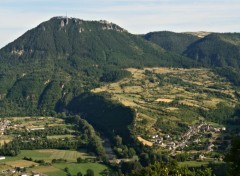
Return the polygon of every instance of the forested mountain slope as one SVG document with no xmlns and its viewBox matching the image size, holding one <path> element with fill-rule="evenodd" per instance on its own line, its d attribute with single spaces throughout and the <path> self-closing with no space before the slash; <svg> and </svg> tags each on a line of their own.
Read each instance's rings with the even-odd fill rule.
<svg viewBox="0 0 240 176">
<path fill-rule="evenodd" d="M 146 40 L 150 41 L 160 46 L 168 51 L 170 51 L 181 54 L 188 57 L 193 59 L 201 64 L 206 67 L 224 67 L 229 66 L 239 68 L 240 58 L 240 34 L 236 33 L 211 33 L 207 35 L 200 38 L 194 35 L 187 33 L 177 33 L 165 31 L 161 32 L 152 32 L 147 34 L 143 36 Z"/>
<path fill-rule="evenodd" d="M 169 51 L 181 54 L 186 50 L 189 45 L 193 43 L 199 39 L 199 37 L 190 34 L 182 33 L 177 33 L 166 31 L 162 31 L 158 32 L 151 32 L 145 35 L 144 34 L 144 39 L 145 39 L 154 43 Z"/>
<path fill-rule="evenodd" d="M 240 85 L 240 77 L 239 73 L 240 61 L 240 33 L 217 33 L 199 32 L 185 33 L 163 32 L 152 32 L 143 36 L 145 39 L 154 43 L 169 51 L 177 53 L 192 59 L 197 64 L 204 67 L 216 68 L 216 72 L 220 75 L 225 77 L 235 85 Z"/>
<path fill-rule="evenodd" d="M 184 54 L 185 55 L 199 62 L 204 66 L 219 67 L 224 67 L 229 66 L 237 68 L 239 68 L 240 64 L 240 34 L 235 33 L 227 33 L 223 34 L 211 34 L 202 39 L 201 39 L 190 45 L 188 47 Z"/>
<path fill-rule="evenodd" d="M 98 86 L 103 81 L 114 81 L 130 74 L 119 69 L 133 66 L 137 67 L 162 65 L 169 66 L 177 66 L 184 67 L 193 65 L 193 62 L 188 58 L 167 52 L 156 45 L 146 41 L 140 37 L 131 34 L 115 24 L 104 21 L 85 21 L 73 18 L 55 17 L 47 21 L 42 23 L 34 29 L 30 30 L 10 44 L 0 50 L 0 81 L 1 115 L 4 116 L 38 114 L 44 114 L 56 111 L 63 111 L 66 106 L 71 99 L 92 88 Z"/>
</svg>

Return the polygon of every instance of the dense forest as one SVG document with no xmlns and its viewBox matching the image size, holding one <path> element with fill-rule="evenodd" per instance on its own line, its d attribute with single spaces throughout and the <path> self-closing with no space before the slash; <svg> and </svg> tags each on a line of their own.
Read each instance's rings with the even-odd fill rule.
<svg viewBox="0 0 240 176">
<path fill-rule="evenodd" d="M 163 48 L 168 51 L 174 52 L 180 54 L 181 54 L 186 50 L 189 45 L 195 42 L 199 39 L 198 37 L 190 34 L 180 33 L 176 33 L 168 31 L 165 31 L 161 32 L 152 32 L 147 34 L 143 36 L 144 38 L 145 39 L 154 43 L 155 43 Z"/>
</svg>

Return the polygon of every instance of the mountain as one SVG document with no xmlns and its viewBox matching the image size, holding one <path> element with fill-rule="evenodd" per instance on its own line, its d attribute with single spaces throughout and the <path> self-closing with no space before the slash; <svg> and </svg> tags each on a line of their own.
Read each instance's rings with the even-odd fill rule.
<svg viewBox="0 0 240 176">
<path fill-rule="evenodd" d="M 215 33 L 207 36 L 201 39 L 190 45 L 183 55 L 188 57 L 194 60 L 198 63 L 205 67 L 210 67 L 215 68 L 216 72 L 220 75 L 225 77 L 235 85 L 238 86 L 240 85 L 240 34 L 238 33 L 225 33 L 221 34 L 219 33 Z"/>
<path fill-rule="evenodd" d="M 159 64 L 177 64 L 173 62 L 171 63 L 171 61 L 175 55 L 166 52 L 159 47 L 143 40 L 141 37 L 138 37 L 129 33 L 125 30 L 115 24 L 104 21 L 85 21 L 73 18 L 55 17 L 31 30 L 27 32 L 22 36 L 2 49 L 0 54 L 6 56 L 3 58 L 18 60 L 49 58 L 56 58 L 63 57 L 69 60 L 72 60 L 73 64 L 79 65 L 78 60 L 84 58 L 90 60 L 95 64 L 102 64 L 116 65 L 124 67 L 129 67 L 130 65 L 139 66 L 149 64 L 147 65 Z"/>
<path fill-rule="evenodd" d="M 186 50 L 189 45 L 195 42 L 200 38 L 196 36 L 191 34 L 181 33 L 176 33 L 167 31 L 164 31 L 160 32 L 154 32 L 148 33 L 142 37 L 145 37 L 143 38 L 154 43 L 160 46 L 166 50 L 180 54 L 181 54 Z"/>
<path fill-rule="evenodd" d="M 68 123 L 74 123 L 68 130 L 64 130 L 63 136 L 70 134 L 75 134 L 71 129 L 77 129 L 82 135 L 75 138 L 88 149 L 92 148 L 100 155 L 104 155 L 104 149 L 116 153 L 117 157 L 124 158 L 114 170 L 125 169 L 129 172 L 134 168 L 148 165 L 157 161 L 172 161 L 170 153 L 175 155 L 174 159 L 181 161 L 187 161 L 191 158 L 196 158 L 195 151 L 210 151 L 209 146 L 215 145 L 213 154 L 206 155 L 208 161 L 213 161 L 217 158 L 221 159 L 228 145 L 227 139 L 238 130 L 239 120 L 239 106 L 240 92 L 239 87 L 232 85 L 240 85 L 239 58 L 240 34 L 219 34 L 213 33 L 200 38 L 194 34 L 163 32 L 149 33 L 144 36 L 134 35 L 117 25 L 106 21 L 86 21 L 74 18 L 60 17 L 55 17 L 30 30 L 17 39 L 0 50 L 0 117 L 28 117 L 43 116 L 60 117 Z M 20 126 L 21 130 L 6 131 L 7 133 L 25 134 L 21 136 L 24 146 L 28 145 L 25 141 L 25 135 L 30 136 L 32 143 L 36 143 L 39 132 L 34 130 L 28 132 Z M 13 144 L 19 151 L 18 142 L 10 143 L 8 151 L 12 152 Z M 50 129 L 55 125 L 47 120 L 46 126 Z M 64 137 L 63 142 L 60 138 L 55 140 L 73 145 Z M 26 125 L 40 123 L 39 121 L 29 123 L 28 119 Z M 184 152 L 179 155 L 175 147 Z M 210 131 L 205 129 L 210 129 L 208 122 L 213 122 Z M 98 134 L 102 137 L 105 146 L 103 146 Z M 36 134 L 36 139 L 32 140 L 32 133 Z M 80 147 L 77 142 L 74 150 Z M 219 75 L 228 78 L 232 83 L 227 80 Z M 47 139 L 48 133 L 42 137 Z M 224 140 L 219 140 L 222 134 Z M 140 161 L 135 161 L 136 155 Z M 194 67 L 208 67 L 206 68 L 192 68 Z M 7 143 L 1 148 L 5 149 Z M 45 141 L 40 143 L 45 146 Z"/>
<path fill-rule="evenodd" d="M 205 66 L 218 67 L 224 67 L 228 66 L 238 68 L 240 67 L 240 34 L 236 33 L 227 33 L 221 34 L 217 33 L 213 33 L 195 42 L 188 46 L 187 50 L 184 53 L 184 55 L 191 58 Z"/>
<path fill-rule="evenodd" d="M 183 56 L 190 58 L 197 64 L 203 67 L 207 67 L 214 68 L 216 72 L 221 76 L 225 77 L 235 85 L 240 85 L 240 49 L 240 33 L 221 33 L 199 32 L 177 33 L 164 31 L 166 32 L 155 32 L 149 33 L 143 36 L 143 38 L 156 44 L 168 51 L 180 54 Z"/>
<path fill-rule="evenodd" d="M 171 53 L 156 45 L 143 39 L 142 37 L 130 34 L 125 30 L 117 25 L 106 21 L 86 21 L 74 18 L 59 17 L 55 17 L 47 21 L 42 23 L 35 28 L 28 31 L 20 37 L 0 50 L 0 106 L 1 116 L 45 114 L 60 112 L 66 111 L 66 107 L 71 100 L 82 93 L 100 85 L 104 82 L 114 81 L 130 75 L 130 73 L 121 69 L 132 67 L 159 66 L 173 66 L 188 67 L 192 66 L 194 62 L 183 56 Z"/>
<path fill-rule="evenodd" d="M 168 51 L 177 53 L 192 59 L 197 63 L 199 63 L 205 67 L 228 67 L 239 68 L 240 64 L 240 33 L 215 33 L 201 32 L 177 33 L 165 31 L 163 32 L 155 32 L 149 33 L 143 36 L 143 38 L 156 44 Z"/>
<path fill-rule="evenodd" d="M 116 119 L 115 126 L 106 126 L 110 116 L 112 116 L 112 109 L 123 109 L 130 118 L 132 112 L 128 109 L 124 109 L 121 105 L 117 104 L 113 106 L 106 100 L 105 102 L 106 95 L 94 95 L 86 93 L 93 89 L 106 84 L 106 82 L 114 82 L 132 75 L 125 68 L 133 67 L 138 68 L 158 66 L 177 67 L 194 67 L 200 64 L 205 67 L 226 66 L 220 62 L 214 59 L 215 52 L 220 54 L 220 58 L 224 61 L 230 58 L 226 65 L 237 67 L 238 50 L 238 34 L 211 34 L 201 39 L 189 34 L 177 34 L 169 32 L 161 32 L 154 34 L 148 34 L 144 37 L 152 40 L 148 41 L 141 36 L 131 34 L 117 25 L 106 21 L 86 21 L 74 18 L 59 17 L 55 17 L 47 21 L 42 23 L 35 28 L 28 31 L 20 37 L 0 50 L 0 116 L 18 116 L 41 115 L 50 115 L 54 116 L 58 113 L 79 113 L 94 124 L 103 129 L 111 129 L 128 136 L 120 130 L 116 130 L 120 120 Z M 234 71 L 230 67 L 227 71 L 217 70 L 219 74 L 225 73 L 226 78 L 237 77 L 238 70 Z M 104 106 L 105 111 L 101 112 L 97 105 L 100 100 Z M 93 115 L 89 116 L 93 112 L 99 112 L 93 120 Z M 234 83 L 239 84 L 239 79 L 232 79 Z M 155 44 L 152 41 L 156 38 L 159 43 Z M 102 121 L 96 123 L 95 119 Z M 101 116 L 106 115 L 106 119 Z M 117 119 L 121 116 L 115 116 Z M 85 103 L 88 107 L 84 107 Z"/>
</svg>

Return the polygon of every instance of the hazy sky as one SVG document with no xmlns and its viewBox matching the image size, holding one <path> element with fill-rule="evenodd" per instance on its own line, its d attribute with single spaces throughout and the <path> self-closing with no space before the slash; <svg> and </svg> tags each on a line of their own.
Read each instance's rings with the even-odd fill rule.
<svg viewBox="0 0 240 176">
<path fill-rule="evenodd" d="M 40 23 L 49 19 L 54 16 L 63 16 L 67 13 L 69 17 L 74 17 L 87 20 L 97 20 L 104 19 L 116 23 L 130 32 L 135 34 L 146 33 L 152 31 L 156 31 L 167 30 L 179 32 L 192 31 L 204 31 L 227 32 L 240 32 L 240 0 L 0 0 L 0 20 L 0 48 L 18 37 L 28 30 L 36 26 Z"/>
</svg>

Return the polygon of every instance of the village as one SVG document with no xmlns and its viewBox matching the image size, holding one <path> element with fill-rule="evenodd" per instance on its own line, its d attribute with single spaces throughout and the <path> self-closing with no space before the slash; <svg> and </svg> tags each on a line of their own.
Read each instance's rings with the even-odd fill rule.
<svg viewBox="0 0 240 176">
<path fill-rule="evenodd" d="M 29 140 L 33 141 L 42 138 L 40 137 L 29 137 L 29 139 L 25 138 L 19 134 L 17 133 L 25 131 L 27 132 L 42 131 L 46 129 L 46 127 L 52 126 L 56 128 L 57 127 L 64 125 L 62 119 L 58 119 L 50 117 L 44 117 L 34 118 L 26 117 L 24 118 L 11 118 L 1 119 L 0 122 L 0 140 L 1 146 L 10 142 L 15 138 L 21 141 L 22 140 L 26 140 L 26 142 Z M 0 175 L 29 176 L 46 176 L 49 174 L 44 174 L 30 169 L 28 168 L 33 168 L 40 167 L 41 163 L 38 163 L 38 160 L 34 160 L 34 161 L 30 158 L 35 155 L 34 152 L 36 151 L 32 151 L 33 153 L 32 155 L 31 152 L 26 152 L 26 156 L 23 151 L 21 155 L 25 155 L 24 156 L 16 156 L 16 161 L 12 161 L 12 157 L 8 156 L 4 156 L 1 152 L 0 154 Z M 70 135 L 59 135 L 55 136 L 51 137 L 62 138 L 63 141 L 64 140 Z M 56 152 L 58 152 L 57 149 Z"/>
<path fill-rule="evenodd" d="M 45 174 L 41 174 L 34 172 L 29 172 L 27 173 L 25 168 L 23 167 L 12 167 L 8 166 L 10 167 L 4 167 L 0 169 L 0 175 L 12 175 L 29 176 L 46 176 Z M 12 125 L 11 121 L 6 119 L 1 119 L 0 122 L 0 140 L 3 140 L 1 139 L 7 129 L 16 129 L 17 127 L 17 125 Z M 4 156 L 0 156 L 0 160 L 4 160 L 7 158 Z"/>
<path fill-rule="evenodd" d="M 191 147 L 192 145 L 197 146 L 204 145 L 200 148 L 202 148 L 201 152 L 204 153 L 208 153 L 214 151 L 215 144 L 214 144 L 217 138 L 226 131 L 226 127 L 215 127 L 212 125 L 205 123 L 200 123 L 195 125 L 189 126 L 189 127 L 188 131 L 181 135 L 178 140 L 174 140 L 169 133 L 163 136 L 157 134 L 150 137 L 152 138 L 148 141 L 152 142 L 154 146 L 158 146 L 169 151 L 172 156 L 173 156 L 182 151 L 186 151 L 191 152 L 191 150 L 198 150 L 193 147 Z"/>
<path fill-rule="evenodd" d="M 3 135 L 5 130 L 10 126 L 11 122 L 9 120 L 3 119 L 1 120 L 0 121 L 0 134 Z"/>
</svg>

